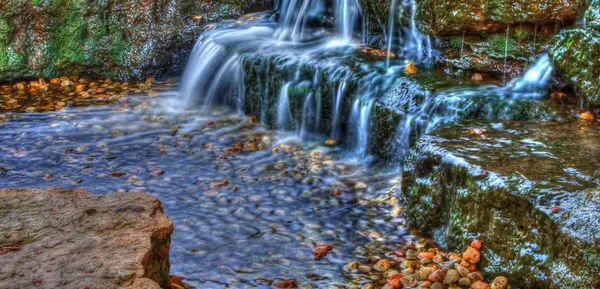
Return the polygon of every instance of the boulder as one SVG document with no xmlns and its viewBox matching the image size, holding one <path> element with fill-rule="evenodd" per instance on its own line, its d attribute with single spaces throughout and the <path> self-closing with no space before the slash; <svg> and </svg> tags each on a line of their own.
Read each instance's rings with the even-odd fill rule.
<svg viewBox="0 0 600 289">
<path fill-rule="evenodd" d="M 169 259 L 170 237 L 173 231 L 173 224 L 163 213 L 163 207 L 160 201 L 151 196 L 138 193 L 119 193 L 108 195 L 94 195 L 82 190 L 68 191 L 60 189 L 5 189 L 0 191 L 0 288 L 12 289 L 36 287 L 47 288 L 160 288 L 166 286 L 169 275 Z"/>
</svg>

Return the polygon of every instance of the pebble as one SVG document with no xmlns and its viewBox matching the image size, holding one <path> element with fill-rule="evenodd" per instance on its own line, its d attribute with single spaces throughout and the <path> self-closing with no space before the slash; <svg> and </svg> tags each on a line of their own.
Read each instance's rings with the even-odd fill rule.
<svg viewBox="0 0 600 289">
<path fill-rule="evenodd" d="M 443 284 L 444 284 L 448 285 L 457 283 L 460 278 L 459 272 L 453 269 L 450 269 L 446 274 L 445 278 L 444 276 Z"/>
<path fill-rule="evenodd" d="M 350 271 L 357 270 L 360 265 L 358 262 L 354 261 L 353 262 L 349 262 L 344 268 L 346 269 L 344 270 Z"/>
<path fill-rule="evenodd" d="M 389 260 L 385 259 L 382 259 L 378 261 L 377 262 L 374 267 L 375 267 L 376 270 L 384 272 L 385 271 L 389 270 L 391 267 L 391 263 Z"/>
<path fill-rule="evenodd" d="M 404 286 L 412 288 L 417 286 L 417 280 L 414 275 L 406 275 L 400 279 L 401 282 Z"/>
<path fill-rule="evenodd" d="M 439 282 L 436 282 L 432 284 L 430 288 L 431 289 L 444 289 L 444 288 L 443 284 Z"/>
<path fill-rule="evenodd" d="M 495 278 L 491 285 L 491 289 L 506 289 L 508 286 L 508 280 L 507 278 L 502 276 L 499 276 Z"/>
<path fill-rule="evenodd" d="M 399 217 L 403 210 L 402 207 L 397 206 L 398 207 L 395 207 L 391 210 L 390 215 L 390 216 L 395 217 Z"/>
<path fill-rule="evenodd" d="M 461 286 L 470 286 L 472 282 L 471 281 L 468 277 L 463 277 L 458 280 L 458 284 Z"/>
<path fill-rule="evenodd" d="M 474 289 L 491 289 L 489 285 L 489 284 L 486 283 L 481 281 L 475 281 L 475 282 L 471 284 L 471 288 Z"/>
<path fill-rule="evenodd" d="M 470 246 L 463 254 L 463 259 L 471 264 L 475 264 L 479 263 L 480 259 L 480 255 L 481 255 L 479 251 L 471 247 Z"/>
<path fill-rule="evenodd" d="M 355 189 L 359 190 L 363 190 L 368 188 L 368 185 L 366 183 L 362 182 L 357 182 L 354 187 Z"/>
</svg>

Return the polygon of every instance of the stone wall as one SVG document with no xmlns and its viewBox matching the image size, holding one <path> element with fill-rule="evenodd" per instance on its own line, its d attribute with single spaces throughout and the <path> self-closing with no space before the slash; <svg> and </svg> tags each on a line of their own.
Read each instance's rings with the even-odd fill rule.
<svg viewBox="0 0 600 289">
<path fill-rule="evenodd" d="M 46 78 L 73 74 L 91 77 L 111 78 L 123 81 L 140 80 L 150 76 L 161 76 L 167 74 L 179 73 L 185 64 L 188 54 L 205 24 L 239 16 L 244 13 L 264 10 L 272 7 L 269 0 L 223 0 L 219 1 L 173 0 L 150 1 L 146 0 L 9 0 L 0 2 L 0 81 L 10 81 L 16 79 L 32 77 L 42 77 Z"/>
</svg>

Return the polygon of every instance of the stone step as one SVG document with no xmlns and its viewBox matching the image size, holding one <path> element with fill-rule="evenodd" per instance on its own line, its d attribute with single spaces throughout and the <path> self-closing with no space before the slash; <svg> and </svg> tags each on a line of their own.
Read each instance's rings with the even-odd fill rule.
<svg viewBox="0 0 600 289">
<path fill-rule="evenodd" d="M 523 288 L 600 288 L 600 165 L 600 123 L 573 122 L 564 124 L 551 122 L 541 123 L 504 122 L 500 123 L 468 122 L 459 125 L 444 126 L 421 138 L 405 160 L 402 191 L 409 224 L 433 236 L 436 241 L 450 249 L 465 247 L 475 237 L 484 241 L 482 268 L 487 274 L 510 273 L 511 283 Z"/>
</svg>

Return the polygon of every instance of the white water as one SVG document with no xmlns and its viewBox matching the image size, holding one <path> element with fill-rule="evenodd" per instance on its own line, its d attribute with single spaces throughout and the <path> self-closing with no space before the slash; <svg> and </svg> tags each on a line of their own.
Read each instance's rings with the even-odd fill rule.
<svg viewBox="0 0 600 289">
<path fill-rule="evenodd" d="M 513 97 L 530 98 L 541 98 L 547 91 L 548 83 L 552 76 L 554 70 L 550 62 L 548 54 L 544 52 L 538 59 L 533 66 L 529 68 L 523 76 L 512 80 L 509 84 L 513 92 Z"/>
<path fill-rule="evenodd" d="M 278 129 L 288 129 L 292 123 L 292 116 L 289 105 L 289 89 L 292 82 L 287 82 L 289 83 L 284 84 L 281 89 L 279 95 L 277 107 L 277 116 L 276 125 Z"/>
<path fill-rule="evenodd" d="M 356 99 L 354 102 L 352 109 L 351 118 L 352 125 L 355 127 L 355 138 L 353 142 L 355 146 L 355 151 L 358 157 L 362 158 L 369 154 L 369 149 L 370 142 L 371 122 L 371 113 L 373 109 L 374 99 L 370 99 L 366 100 Z"/>
<path fill-rule="evenodd" d="M 362 10 L 357 0 L 336 0 L 335 3 L 336 13 L 335 17 L 336 21 L 336 32 L 341 35 L 341 39 L 343 43 L 352 43 L 355 36 L 359 39 L 363 39 L 364 30 L 362 26 L 363 20 L 363 15 Z"/>
</svg>

